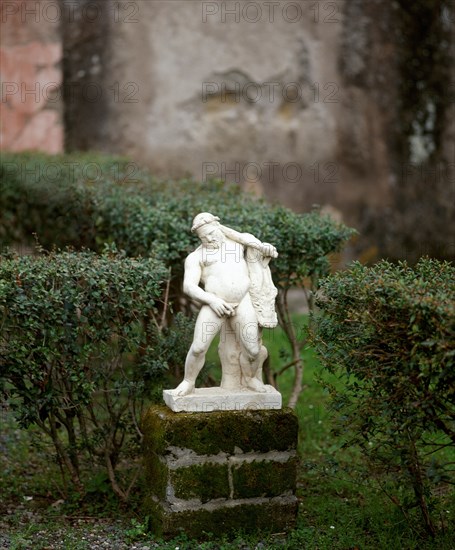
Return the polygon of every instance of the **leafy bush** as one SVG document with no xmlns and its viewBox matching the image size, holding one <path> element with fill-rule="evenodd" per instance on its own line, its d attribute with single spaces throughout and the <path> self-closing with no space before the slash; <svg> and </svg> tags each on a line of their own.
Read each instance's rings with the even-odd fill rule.
<svg viewBox="0 0 455 550">
<path fill-rule="evenodd" d="M 43 247 L 64 246 L 84 247 L 101 251 L 105 243 L 113 242 L 129 256 L 148 255 L 153 251 L 177 273 L 181 273 L 184 257 L 199 241 L 189 231 L 193 217 L 200 211 L 211 211 L 220 216 L 222 222 L 254 235 L 277 246 L 281 256 L 272 265 L 282 286 L 301 283 L 304 277 L 326 275 L 329 267 L 327 255 L 338 250 L 356 232 L 317 213 L 298 215 L 283 207 L 273 206 L 243 193 L 235 186 L 228 186 L 219 180 L 204 183 L 188 180 L 159 182 L 146 172 L 137 172 L 131 180 L 124 175 L 131 163 L 124 159 L 87 154 L 51 156 L 36 153 L 16 154 L 3 153 L 0 168 L 2 191 L 0 198 L 0 242 L 3 246 L 19 242 L 33 243 L 35 233 Z M 93 171 L 95 179 L 88 178 Z"/>
<path fill-rule="evenodd" d="M 369 268 L 356 263 L 349 271 L 337 273 L 323 281 L 317 304 L 324 314 L 315 317 L 314 336 L 324 367 L 344 379 L 341 387 L 331 386 L 334 415 L 338 422 L 339 431 L 347 430 L 348 444 L 358 444 L 373 470 L 390 474 L 394 489 L 391 496 L 407 516 L 409 508 L 419 506 L 427 532 L 434 536 L 436 529 L 432 507 L 437 493 L 433 490 L 439 483 L 453 483 L 453 468 L 455 453 L 455 269 L 452 264 L 423 258 L 413 269 L 403 263 L 393 265 L 385 261 Z M 408 490 L 402 496 L 403 487 Z"/>
<path fill-rule="evenodd" d="M 94 463 L 100 465 L 115 492 L 122 498 L 127 499 L 139 468 L 128 467 L 129 475 L 118 475 L 118 468 L 126 457 L 137 459 L 140 436 L 138 424 L 144 404 L 152 398 L 158 384 L 171 361 L 181 362 L 186 352 L 185 330 L 179 331 L 180 347 L 175 345 L 176 336 L 163 326 L 157 315 L 156 303 L 162 291 L 161 286 L 167 275 L 167 269 L 154 259 L 130 259 L 111 254 L 100 256 L 90 251 L 54 253 L 47 255 L 0 258 L 0 390 L 9 401 L 22 425 L 36 424 L 52 439 L 62 471 L 80 492 L 84 493 L 84 468 Z"/>
<path fill-rule="evenodd" d="M 298 338 L 289 313 L 287 294 L 291 287 L 300 286 L 306 291 L 310 309 L 312 305 L 312 293 L 317 287 L 319 278 L 330 271 L 329 255 L 340 250 L 354 231 L 316 212 L 298 215 L 283 207 L 273 206 L 242 193 L 238 188 L 219 181 L 200 183 L 190 180 L 160 182 L 145 172 L 139 172 L 128 160 L 88 154 L 50 156 L 39 154 L 3 154 L 0 172 L 4 191 L 0 200 L 0 243 L 32 242 L 34 232 L 43 247 L 72 245 L 77 248 L 84 247 L 100 252 L 105 244 L 113 244 L 129 256 L 155 255 L 171 270 L 166 305 L 173 304 L 173 312 L 190 311 L 189 304 L 182 292 L 183 265 L 186 255 L 198 245 L 197 237 L 189 232 L 193 217 L 199 212 L 210 211 L 219 216 L 224 223 L 275 245 L 281 255 L 271 263 L 273 277 L 279 289 L 278 304 L 279 320 L 289 339 L 291 361 L 279 371 L 295 367 L 295 383 L 289 404 L 294 407 L 302 387 L 303 364 L 300 353 L 304 342 Z M 269 382 L 274 383 L 275 377 L 268 371 Z"/>
</svg>

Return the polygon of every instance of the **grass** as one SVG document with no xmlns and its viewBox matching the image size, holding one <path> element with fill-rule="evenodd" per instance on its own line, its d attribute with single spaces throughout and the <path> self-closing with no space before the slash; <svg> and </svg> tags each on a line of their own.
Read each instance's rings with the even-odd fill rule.
<svg viewBox="0 0 455 550">
<path fill-rule="evenodd" d="M 71 493 L 65 499 L 59 479 L 59 468 L 52 458 L 54 453 L 35 428 L 20 431 L 9 412 L 3 411 L 0 438 L 0 518 L 0 549 L 3 537 L 7 537 L 10 549 L 32 548 L 90 549 L 97 536 L 104 536 L 111 548 L 153 547 L 165 550 L 216 549 L 330 549 L 423 549 L 453 550 L 455 509 L 453 491 L 443 492 L 440 522 L 446 529 L 435 541 L 425 539 L 408 524 L 399 510 L 379 487 L 377 479 L 362 470 L 359 453 L 352 449 L 342 449 L 340 441 L 331 434 L 329 417 L 326 408 L 328 396 L 317 380 L 321 370 L 318 361 L 311 348 L 304 351 L 305 366 L 304 390 L 296 409 L 300 424 L 299 449 L 301 461 L 297 496 L 301 502 L 297 528 L 287 535 L 247 536 L 240 534 L 233 540 L 211 538 L 204 542 L 192 541 L 182 537 L 167 542 L 154 540 L 146 531 L 145 520 L 140 513 L 140 498 L 129 507 L 120 505 L 102 478 L 93 476 L 92 493 L 82 501 L 77 494 Z M 263 335 L 268 348 L 272 366 L 282 364 L 287 342 L 278 328 Z M 280 388 L 286 400 L 292 385 L 292 372 L 290 368 L 279 380 Z M 216 342 L 209 355 L 209 361 L 217 362 Z M 305 318 L 298 318 L 299 323 L 305 324 Z"/>
</svg>

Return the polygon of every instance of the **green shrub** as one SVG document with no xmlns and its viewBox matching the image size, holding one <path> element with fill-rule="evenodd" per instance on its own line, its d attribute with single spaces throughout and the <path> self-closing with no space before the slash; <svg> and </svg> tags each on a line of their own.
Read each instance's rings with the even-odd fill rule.
<svg viewBox="0 0 455 550">
<path fill-rule="evenodd" d="M 100 256 L 92 252 L 82 251 L 18 257 L 0 257 L 0 390 L 10 403 L 23 427 L 35 423 L 52 439 L 60 466 L 79 492 L 84 492 L 84 473 L 90 465 L 97 464 L 103 469 L 115 492 L 122 498 L 128 498 L 138 467 L 129 468 L 129 475 L 118 475 L 117 470 L 126 456 L 137 460 L 140 435 L 138 424 L 144 404 L 152 398 L 158 384 L 172 361 L 182 363 L 188 344 L 184 337 L 189 331 L 179 330 L 180 347 L 175 345 L 176 335 L 163 327 L 155 305 L 162 291 L 161 286 L 167 275 L 167 269 L 154 259 L 131 259 L 112 254 Z M 178 323 L 185 323 L 180 317 Z"/>
<path fill-rule="evenodd" d="M 0 197 L 0 242 L 3 246 L 15 243 L 34 242 L 35 233 L 44 248 L 71 246 L 88 248 L 101 251 L 105 243 L 113 242 L 129 256 L 148 255 L 153 251 L 179 275 L 182 271 L 184 258 L 199 241 L 189 231 L 193 217 L 200 211 L 211 211 L 220 217 L 223 223 L 252 233 L 262 240 L 275 244 L 280 253 L 279 259 L 271 264 L 281 285 L 301 284 L 304 277 L 319 276 L 328 273 L 328 254 L 338 251 L 355 231 L 316 213 L 298 215 L 283 207 L 271 205 L 243 193 L 235 186 L 229 186 L 220 181 L 204 183 L 188 180 L 159 182 L 146 172 L 135 172 L 132 180 L 125 175 L 131 163 L 124 159 L 88 154 L 50 156 L 36 153 L 16 154 L 3 153 L 0 166 L 2 193 Z M 95 179 L 88 178 L 92 172 Z"/>
<path fill-rule="evenodd" d="M 393 483 L 392 498 L 407 515 L 409 508 L 419 506 L 426 530 L 434 536 L 436 529 L 433 506 L 436 502 L 436 485 L 453 482 L 455 450 L 455 269 L 452 264 L 423 258 L 413 269 L 402 263 L 395 265 L 383 261 L 370 268 L 355 263 L 350 270 L 338 273 L 324 280 L 317 303 L 324 314 L 315 316 L 315 340 L 324 366 L 344 380 L 339 388 L 332 386 L 333 410 L 340 431 L 347 430 L 348 444 L 358 444 L 369 462 L 372 473 L 380 471 L 389 475 Z"/>
<path fill-rule="evenodd" d="M 281 255 L 270 264 L 274 280 L 279 288 L 278 305 L 279 320 L 289 339 L 289 363 L 274 373 L 281 372 L 289 366 L 295 367 L 295 383 L 289 404 L 294 407 L 302 387 L 303 364 L 300 353 L 305 340 L 299 339 L 289 313 L 287 294 L 291 287 L 300 286 L 306 291 L 310 309 L 312 305 L 312 293 L 317 287 L 319 278 L 330 271 L 329 255 L 340 250 L 354 231 L 316 212 L 300 215 L 280 206 L 273 206 L 243 193 L 236 186 L 228 186 L 219 181 L 200 183 L 190 180 L 161 182 L 138 170 L 128 160 L 88 154 L 50 156 L 39 154 L 4 154 L 0 168 L 3 192 L 0 201 L 0 242 L 3 246 L 17 242 L 33 243 L 34 233 L 43 247 L 72 245 L 77 248 L 84 247 L 100 252 L 106 243 L 113 244 L 129 256 L 152 255 L 162 260 L 170 271 L 168 303 L 172 304 L 173 312 L 190 311 L 188 302 L 182 293 L 183 261 L 199 242 L 189 231 L 193 217 L 199 212 L 208 211 L 218 215 L 223 223 L 245 232 L 250 232 L 262 240 L 274 244 Z M 273 384 L 276 377 L 269 370 L 268 379 Z"/>
</svg>

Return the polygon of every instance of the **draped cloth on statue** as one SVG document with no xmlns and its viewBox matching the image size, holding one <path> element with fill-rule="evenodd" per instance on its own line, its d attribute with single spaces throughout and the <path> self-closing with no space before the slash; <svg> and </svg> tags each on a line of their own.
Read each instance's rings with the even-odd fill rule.
<svg viewBox="0 0 455 550">
<path fill-rule="evenodd" d="M 249 292 L 257 317 L 259 326 L 266 328 L 272 328 L 276 327 L 278 323 L 277 316 L 275 309 L 275 299 L 278 292 L 273 282 L 270 269 L 269 264 L 271 258 L 264 256 L 257 250 L 247 246 L 246 253 L 246 261 L 248 266 L 250 282 L 251 282 Z"/>
</svg>

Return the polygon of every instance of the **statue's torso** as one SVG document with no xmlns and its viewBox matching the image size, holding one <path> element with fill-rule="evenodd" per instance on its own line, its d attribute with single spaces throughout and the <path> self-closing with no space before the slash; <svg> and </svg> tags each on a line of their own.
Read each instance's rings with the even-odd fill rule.
<svg viewBox="0 0 455 550">
<path fill-rule="evenodd" d="M 250 284 L 248 269 L 244 256 L 244 247 L 238 243 L 227 239 L 219 248 L 200 248 L 201 283 L 203 284 L 205 290 L 212 293 L 230 303 L 237 304 L 243 299 L 248 292 Z"/>
</svg>

